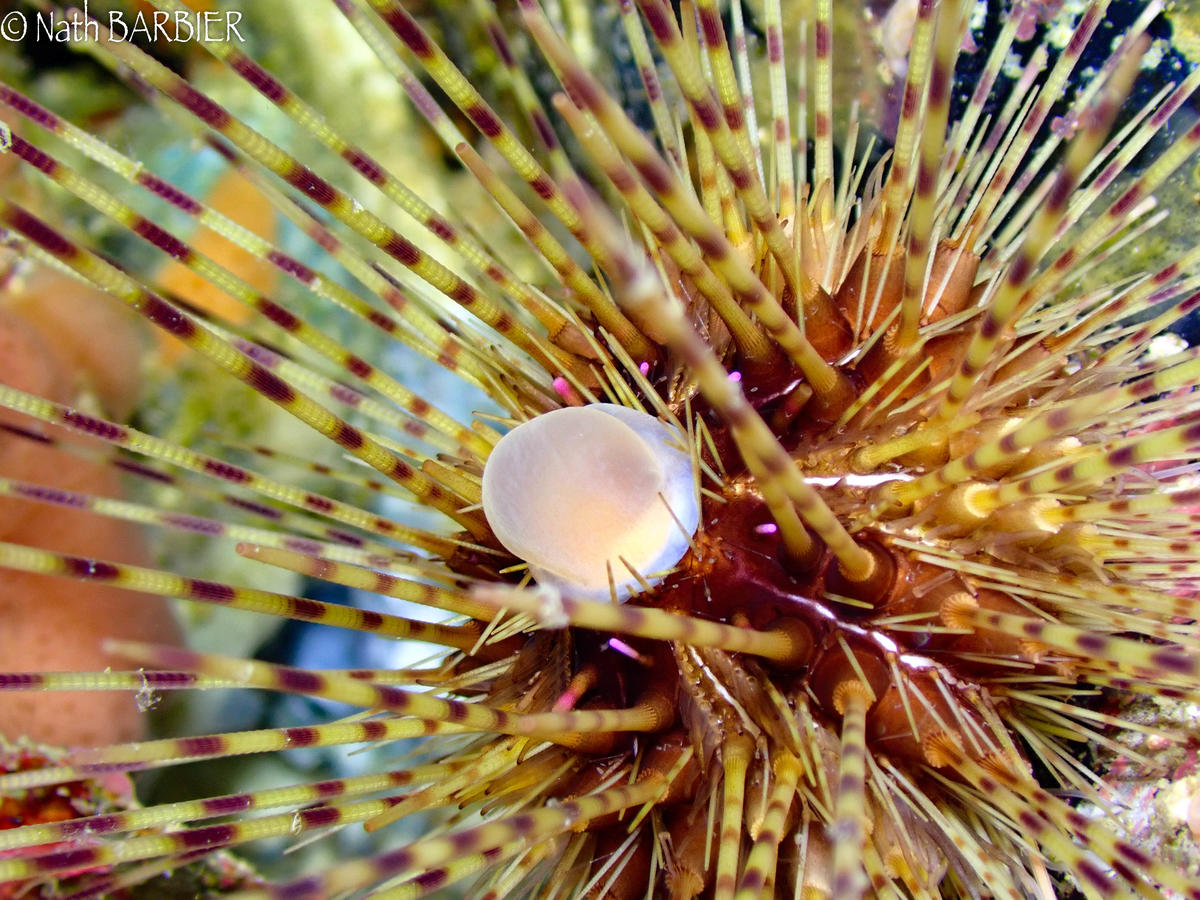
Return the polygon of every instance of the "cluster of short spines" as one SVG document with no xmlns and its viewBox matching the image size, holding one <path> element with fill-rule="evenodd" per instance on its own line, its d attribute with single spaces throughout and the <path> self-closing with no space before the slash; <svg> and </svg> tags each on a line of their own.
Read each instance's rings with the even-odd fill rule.
<svg viewBox="0 0 1200 900">
<path fill-rule="evenodd" d="M 1102 242 L 1133 227 L 1141 204 L 1200 143 L 1200 127 L 1185 133 L 1070 244 L 1061 239 L 1200 81 L 1194 74 L 1137 125 L 1102 147 L 1140 55 L 1132 47 L 1151 19 L 1144 15 L 1069 111 L 1078 128 L 1056 173 L 1034 183 L 1060 138 L 1027 155 L 1105 9 L 1093 3 L 1040 89 L 1030 68 L 986 134 L 977 125 L 1016 26 L 1012 16 L 942 157 L 965 4 L 920 2 L 893 159 L 886 176 L 859 168 L 833 185 L 832 2 L 818 1 L 811 37 L 814 177 L 809 181 L 803 106 L 793 149 L 779 2 L 765 4 L 770 109 L 766 160 L 748 90 L 744 26 L 735 10 L 732 43 L 713 0 L 683 5 L 682 28 L 666 2 L 637 3 L 687 102 L 686 127 L 665 100 L 633 2 L 620 9 L 658 131 L 662 155 L 569 51 L 534 0 L 520 0 L 521 16 L 568 91 L 554 105 L 633 216 L 632 240 L 581 186 L 494 12 L 485 2 L 473 6 L 538 145 L 532 154 L 409 13 L 392 0 L 371 0 L 384 22 L 590 256 L 604 279 L 594 278 L 462 137 L 354 3 L 337 5 L 379 48 L 421 111 L 599 324 L 593 327 L 522 281 L 234 46 L 210 42 L 208 49 L 469 263 L 469 277 L 447 267 L 178 77 L 122 41 L 98 45 L 210 127 L 233 161 L 244 152 L 454 302 L 534 361 L 501 361 L 401 289 L 303 207 L 264 190 L 397 315 L 390 317 L 6 87 L 2 102 L 294 278 L 492 392 L 518 422 L 556 404 L 608 398 L 682 420 L 708 498 L 724 502 L 730 483 L 699 402 L 726 426 L 779 531 L 791 572 L 818 579 L 823 601 L 894 637 L 919 630 L 946 642 L 1004 707 L 843 634 L 816 648 L 805 616 L 753 628 L 740 612 L 726 622 L 636 603 L 617 606 L 520 588 L 480 588 L 376 542 L 348 550 L 313 519 L 302 527 L 329 539 L 300 544 L 241 526 L 182 521 L 144 506 L 2 482 L 4 493 L 243 540 L 242 553 L 281 568 L 449 611 L 474 621 L 439 625 L 3 544 L 0 563 L 444 645 L 463 669 L 317 673 L 133 644 L 116 648 L 133 660 L 173 671 L 5 676 L 4 689 L 152 690 L 234 684 L 337 700 L 388 713 L 362 721 L 154 742 L 77 752 L 60 769 L 0 776 L 2 790 L 207 757 L 418 736 L 482 733 L 462 756 L 404 772 L 151 808 L 91 823 L 105 835 L 293 804 L 306 810 L 0 862 L 0 880 L 152 857 L 168 860 L 265 835 L 458 806 L 494 817 L 368 860 L 343 864 L 263 896 L 309 897 L 407 878 L 375 897 L 416 897 L 486 869 L 492 895 L 553 873 L 575 887 L 642 894 L 630 881 L 647 855 L 651 882 L 713 886 L 719 900 L 786 888 L 835 897 L 940 892 L 928 836 L 905 833 L 914 810 L 957 850 L 948 885 L 975 876 L 1006 897 L 1049 886 L 1044 854 L 1065 864 L 1088 897 L 1129 896 L 1096 859 L 1150 897 L 1158 884 L 1197 897 L 1182 875 L 1108 834 L 1030 780 L 1009 728 L 1064 782 L 1093 797 L 1056 735 L 1082 728 L 1100 744 L 1118 720 L 1069 703 L 1082 684 L 1171 696 L 1197 684 L 1197 641 L 1169 619 L 1195 612 L 1168 589 L 1196 583 L 1193 489 L 1107 491 L 1131 470 L 1189 457 L 1200 444 L 1200 426 L 1170 421 L 1182 408 L 1144 401 L 1196 383 L 1193 354 L 1143 366 L 1127 384 L 1109 368 L 1137 357 L 1154 331 L 1188 312 L 1195 250 L 1145 280 L 1050 310 L 1048 301 L 1099 258 Z M 187 314 L 7 201 L 2 221 L 50 256 L 123 299 L 467 529 L 469 542 L 429 534 L 6 387 L 0 404 L 447 559 L 464 552 L 501 558 L 478 511 L 478 472 L 497 437 L 491 428 L 462 426 L 17 135 L 16 155 L 240 298 L 410 415 L 391 415 L 384 404 Z M 624 705 L 578 703 L 603 680 L 594 663 L 557 684 L 549 671 L 473 703 L 455 693 L 503 679 L 518 636 L 538 625 L 599 633 L 642 666 L 662 665 L 643 648 L 665 641 L 706 680 L 716 749 L 698 780 L 693 751 L 653 743 L 674 718 L 672 689 L 656 683 Z M 805 480 L 781 434 L 803 413 L 851 446 L 851 469 L 877 473 L 932 445 L 944 458 L 865 493 L 852 513 Z M 792 364 L 808 384 L 766 421 L 725 367 L 732 357 L 746 367 Z M 346 404 L 451 455 L 421 463 L 296 391 L 296 385 Z M 849 320 L 861 361 L 878 346 L 883 365 L 855 389 L 820 328 L 832 314 Z M 931 264 L 977 256 L 991 299 L 970 308 L 966 287 L 930 283 Z M 1051 350 L 1095 349 L 1110 333 L 1119 339 L 1084 367 L 1084 392 L 1057 391 Z M 733 335 L 731 347 L 710 345 L 696 325 L 701 302 L 669 288 L 681 271 Z M 999 561 L 1013 549 L 1087 561 L 1083 568 L 1049 575 Z M 722 690 L 747 694 L 779 719 L 750 739 Z M 901 598 L 890 586 L 892 555 L 934 575 L 920 597 Z M 582 858 L 597 848 L 588 826 L 629 809 L 608 863 Z M 658 815 L 692 792 L 692 823 L 714 841 L 673 835 Z M 71 839 L 87 822 L 13 831 L 0 847 Z M 592 754 L 612 752 L 628 734 L 645 734 L 592 782 L 581 773 Z M 1122 317 L 1150 298 L 1171 303 L 1151 324 L 1122 334 Z M 836 307 L 857 252 L 867 258 L 856 308 Z M 917 361 L 918 352 L 950 333 L 952 370 Z M 690 383 L 667 389 L 650 372 L 662 358 L 682 363 Z M 703 525 L 671 591 L 695 577 L 708 539 Z M 765 672 L 800 672 L 816 671 L 788 698 Z M 947 321 L 926 320 L 941 291 L 963 295 Z M 428 782 L 426 790 L 365 801 L 351 797 Z M 1004 412 L 1012 395 L 1044 396 L 1030 411 Z M 856 226 L 847 226 L 859 184 L 872 185 Z M 904 276 L 887 298 L 876 265 Z M 1013 858 L 998 863 L 973 824 Z M 1014 326 L 1036 339 L 1014 348 Z M 498 608 L 518 616 L 488 626 Z"/>
</svg>

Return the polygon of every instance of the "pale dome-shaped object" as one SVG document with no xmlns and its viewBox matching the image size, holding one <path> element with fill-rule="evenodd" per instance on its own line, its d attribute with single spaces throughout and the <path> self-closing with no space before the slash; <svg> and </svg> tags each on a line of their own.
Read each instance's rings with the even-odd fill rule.
<svg viewBox="0 0 1200 900">
<path fill-rule="evenodd" d="M 579 598 L 608 599 L 610 566 L 618 600 L 624 599 L 641 589 L 623 559 L 653 585 L 685 555 L 700 516 L 690 455 L 684 448 L 684 437 L 675 429 L 645 413 L 613 404 L 595 404 L 551 411 L 518 426 L 495 446 L 483 470 L 482 505 L 490 526 L 504 547 L 526 563 L 535 579 Z"/>
</svg>

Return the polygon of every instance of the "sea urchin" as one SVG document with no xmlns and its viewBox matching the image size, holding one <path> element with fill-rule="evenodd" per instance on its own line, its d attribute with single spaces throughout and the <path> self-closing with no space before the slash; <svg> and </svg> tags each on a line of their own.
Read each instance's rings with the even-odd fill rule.
<svg viewBox="0 0 1200 900">
<path fill-rule="evenodd" d="M 1027 64 L 1010 82 L 1003 75 L 1035 10 L 1017 2 L 980 56 L 973 94 L 956 102 L 955 72 L 975 3 L 919 0 L 891 149 L 874 163 L 854 120 L 834 139 L 832 0 L 786 23 L 780 0 L 753 5 L 766 57 L 758 60 L 740 2 L 624 0 L 596 17 L 621 33 L 599 41 L 581 29 L 587 3 L 469 3 L 470 32 L 486 36 L 495 57 L 485 91 L 396 0 L 336 0 L 438 135 L 523 234 L 545 276 L 520 276 L 461 221 L 440 213 L 230 42 L 203 47 L 406 212 L 446 253 L 425 250 L 414 226 L 394 226 L 135 45 L 99 30 L 79 42 L 247 171 L 323 250 L 315 266 L 262 239 L 13 89 L 0 86 L 12 155 L 255 311 L 240 329 L 181 307 L 130 266 L 118 266 L 9 198 L 0 201 L 0 223 L 24 255 L 66 268 L 120 300 L 383 475 L 349 465 L 344 480 L 399 487 L 449 520 L 432 532 L 7 386 L 0 404 L 39 422 L 7 440 L 66 441 L 38 430 L 52 424 L 107 442 L 110 466 L 183 483 L 183 469 L 246 493 L 277 526 L 209 520 L 6 480 L 5 494 L 237 538 L 242 555 L 332 582 L 424 604 L 453 617 L 437 624 L 18 545 L 0 545 L 0 565 L 443 646 L 445 658 L 414 669 L 313 671 L 130 642 L 112 648 L 146 670 L 0 675 L 5 690 L 257 688 L 343 701 L 364 711 L 339 722 L 71 750 L 60 766 L 0 776 L 0 793 L 198 759 L 301 747 L 426 738 L 423 761 L 395 770 L 17 828 L 0 834 L 0 880 L 61 881 L 69 896 L 102 895 L 220 847 L 364 821 L 372 831 L 420 811 L 443 811 L 435 830 L 400 847 L 245 896 L 413 898 L 477 874 L 476 896 L 707 897 L 1113 897 L 1200 896 L 1197 877 L 1114 832 L 1104 780 L 1080 760 L 1082 741 L 1111 746 L 1123 699 L 1195 697 L 1200 681 L 1195 596 L 1196 351 L 1149 354 L 1151 341 L 1195 306 L 1199 249 L 1117 265 L 1163 232 L 1151 196 L 1200 144 L 1200 125 L 1170 136 L 1170 119 L 1200 82 L 1193 73 L 1122 117 L 1158 8 L 1152 3 L 1092 66 L 1080 63 L 1109 4 L 1087 4 L 1061 50 L 1022 47 Z M 56 155 L 64 145 L 212 229 L 356 318 L 441 363 L 506 411 L 502 429 L 459 422 L 274 297 L 267 297 Z M 640 76 L 641 95 L 620 103 L 578 54 L 620 44 Z M 264 347 L 269 323 L 298 342 L 287 353 Z"/>
</svg>

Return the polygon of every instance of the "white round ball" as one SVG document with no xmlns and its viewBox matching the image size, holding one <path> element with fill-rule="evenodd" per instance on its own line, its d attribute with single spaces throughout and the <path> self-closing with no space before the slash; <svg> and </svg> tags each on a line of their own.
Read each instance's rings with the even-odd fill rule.
<svg viewBox="0 0 1200 900">
<path fill-rule="evenodd" d="M 527 563 L 535 579 L 577 597 L 605 599 L 610 596 L 609 569 L 618 599 L 624 600 L 641 588 L 622 558 L 650 584 L 656 584 L 687 552 L 690 537 L 698 526 L 700 513 L 690 455 L 684 448 L 684 436 L 651 415 L 614 404 L 597 404 L 554 410 L 516 427 L 495 446 L 484 467 L 482 491 L 484 514 L 502 546 Z"/>
</svg>

